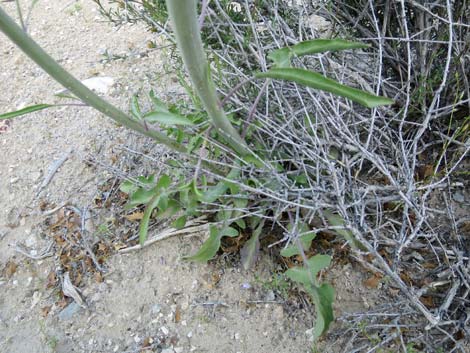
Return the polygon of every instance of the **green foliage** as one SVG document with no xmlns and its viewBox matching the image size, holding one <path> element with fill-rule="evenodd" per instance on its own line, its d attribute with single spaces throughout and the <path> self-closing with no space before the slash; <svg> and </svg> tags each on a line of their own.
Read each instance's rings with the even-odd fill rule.
<svg viewBox="0 0 470 353">
<path fill-rule="evenodd" d="M 312 242 L 315 238 L 316 237 L 316 233 L 310 232 L 299 237 L 300 245 L 301 243 L 302 248 L 304 251 L 310 248 Z M 280 254 L 284 257 L 289 257 L 301 254 L 301 252 L 298 245 L 296 244 L 292 244 L 287 247 L 281 250 Z"/>
<path fill-rule="evenodd" d="M 0 114 L 0 120 L 10 119 L 24 115 L 34 112 L 46 109 L 52 107 L 54 107 L 54 105 L 46 104 L 39 104 L 37 105 L 29 106 L 25 108 L 19 110 L 6 113 L 2 114 Z"/>
<path fill-rule="evenodd" d="M 291 60 L 293 57 L 297 57 L 327 52 L 331 52 L 351 49 L 364 48 L 368 48 L 370 45 L 358 42 L 353 42 L 340 39 L 315 39 L 301 42 L 295 45 L 275 50 L 268 54 L 268 58 L 273 61 L 276 68 L 286 68 L 291 67 Z"/>
<path fill-rule="evenodd" d="M 231 237 L 237 237 L 239 232 L 235 229 L 230 227 L 224 227 L 220 229 L 217 226 L 213 225 L 210 228 L 210 233 L 209 237 L 203 244 L 197 253 L 191 256 L 184 257 L 185 259 L 199 262 L 206 262 L 212 259 L 216 254 L 220 247 L 221 239 L 226 236 Z"/>
<path fill-rule="evenodd" d="M 347 98 L 364 106 L 370 108 L 372 108 L 384 105 L 389 105 L 394 103 L 394 101 L 388 98 L 373 95 L 364 91 L 341 84 L 334 80 L 327 78 L 320 74 L 303 69 L 293 68 L 273 68 L 265 72 L 256 73 L 256 77 L 261 78 L 269 78 L 289 81 L 298 83 L 308 87 L 321 90 L 332 93 L 339 96 Z"/>
<path fill-rule="evenodd" d="M 319 272 L 329 266 L 331 261 L 331 257 L 326 255 L 315 255 L 307 261 L 306 267 L 294 267 L 285 272 L 287 277 L 294 281 L 302 284 L 304 288 L 314 301 L 316 313 L 316 320 L 314 330 L 314 336 L 318 338 L 327 331 L 331 323 L 334 319 L 332 305 L 334 298 L 334 289 L 328 284 L 319 284 L 316 277 Z"/>
</svg>

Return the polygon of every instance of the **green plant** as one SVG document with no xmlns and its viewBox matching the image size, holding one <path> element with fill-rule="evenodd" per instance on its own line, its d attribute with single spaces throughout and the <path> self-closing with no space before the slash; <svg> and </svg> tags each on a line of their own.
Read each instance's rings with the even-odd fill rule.
<svg viewBox="0 0 470 353">
<path fill-rule="evenodd" d="M 285 300 L 287 300 L 289 296 L 289 292 L 291 288 L 291 284 L 287 280 L 285 274 L 275 273 L 270 278 L 266 280 L 262 280 L 256 277 L 256 281 L 261 284 L 264 290 L 270 290 L 279 295 Z"/>
<path fill-rule="evenodd" d="M 193 87 L 186 87 L 196 106 L 201 105 L 204 111 L 182 112 L 181 106 L 169 105 L 160 100 L 153 92 L 148 93 L 153 105 L 151 111 L 143 112 L 136 96 L 132 98 L 130 114 L 126 114 L 91 91 L 62 68 L 30 38 L 0 9 L 0 29 L 42 68 L 84 103 L 98 110 L 118 123 L 152 138 L 156 141 L 185 156 L 193 167 L 193 174 L 189 176 L 178 172 L 168 175 L 140 177 L 133 182 L 124 182 L 120 189 L 130 196 L 127 208 L 144 207 L 144 212 L 139 231 L 140 245 L 147 240 L 149 223 L 154 218 L 166 218 L 177 216 L 173 224 L 177 228 L 184 227 L 187 219 L 204 213 L 212 214 L 209 236 L 196 254 L 186 256 L 188 260 L 205 262 L 213 258 L 219 249 L 224 237 L 237 237 L 242 233 L 251 235 L 241 250 L 242 264 L 247 268 L 254 264 L 259 252 L 260 240 L 267 216 L 272 213 L 266 200 L 277 196 L 263 192 L 262 187 L 268 185 L 278 189 L 280 182 L 272 177 L 273 171 L 286 172 L 287 178 L 300 185 L 308 183 L 307 170 L 286 171 L 282 155 L 269 155 L 267 149 L 247 134 L 246 141 L 239 132 L 240 124 L 234 115 L 227 114 L 220 104 L 211 72 L 211 66 L 206 56 L 198 23 L 196 2 L 185 0 L 167 0 L 166 6 L 175 34 L 177 44 Z M 252 78 L 264 78 L 285 80 L 346 97 L 367 107 L 374 107 L 391 104 L 391 100 L 340 84 L 315 72 L 289 66 L 292 58 L 318 53 L 364 47 L 364 44 L 335 40 L 319 40 L 304 42 L 274 51 L 270 56 L 275 66 L 266 72 L 252 73 Z M 287 221 L 294 245 L 283 250 L 282 256 L 302 255 L 303 263 L 290 269 L 284 274 L 293 281 L 298 282 L 313 299 L 317 316 L 315 327 L 315 337 L 325 333 L 333 319 L 332 304 L 335 290 L 328 284 L 320 283 L 317 277 L 331 262 L 330 256 L 318 254 L 308 259 L 303 251 L 313 242 L 314 236 L 306 220 Z M 325 208 L 323 214 L 333 228 L 352 245 L 360 247 L 360 243 L 347 228 L 347 224 L 340 215 Z M 37 105 L 18 111 L 0 115 L 0 119 L 8 119 L 34 111 L 50 108 L 54 105 Z M 287 211 L 275 216 L 280 219 L 291 214 Z M 295 204 L 299 208 L 305 207 L 300 201 Z M 183 167 L 179 162 L 175 162 L 175 167 Z M 200 172 L 204 167 L 205 175 Z"/>
</svg>

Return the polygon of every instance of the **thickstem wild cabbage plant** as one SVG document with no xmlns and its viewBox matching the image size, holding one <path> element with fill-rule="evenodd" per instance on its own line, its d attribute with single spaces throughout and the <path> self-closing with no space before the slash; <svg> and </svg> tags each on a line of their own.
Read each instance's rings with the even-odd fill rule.
<svg viewBox="0 0 470 353">
<path fill-rule="evenodd" d="M 256 183 L 274 183 L 268 179 L 254 180 L 253 176 L 241 173 L 240 164 L 251 165 L 255 169 L 261 165 L 280 171 L 284 170 L 281 164 L 270 160 L 255 144 L 250 144 L 249 135 L 246 142 L 221 106 L 201 37 L 196 0 L 167 0 L 166 5 L 178 48 L 193 87 L 206 112 L 201 116 L 184 116 L 150 94 L 155 109 L 144 114 L 140 110 L 138 103 L 134 102 L 131 116 L 125 113 L 94 93 L 66 71 L 33 40 L 0 8 L 0 29 L 35 62 L 85 104 L 98 110 L 118 123 L 147 136 L 177 152 L 188 156 L 188 162 L 194 164 L 195 170 L 192 180 L 188 182 L 184 179 L 173 182 L 177 175 L 168 176 L 164 175 L 157 180 L 152 176 L 139 178 L 140 186 L 128 182 L 122 183 L 121 190 L 129 194 L 129 208 L 146 207 L 139 231 L 140 244 L 144 243 L 147 237 L 148 227 L 151 217 L 169 217 L 179 214 L 173 225 L 178 228 L 184 227 L 187 218 L 198 215 L 204 206 L 213 211 L 213 204 L 220 205 L 210 227 L 209 237 L 196 254 L 186 257 L 191 260 L 204 262 L 213 258 L 219 249 L 223 237 L 238 237 L 241 232 L 252 234 L 241 250 L 242 264 L 247 268 L 255 262 L 260 245 L 259 239 L 264 227 L 266 216 L 262 214 L 244 215 L 254 201 L 263 204 L 263 197 L 277 197 L 260 193 L 258 199 L 252 195 L 257 192 Z M 392 100 L 343 85 L 318 73 L 293 67 L 291 63 L 292 58 L 318 53 L 368 47 L 363 44 L 338 39 L 328 40 L 310 40 L 273 51 L 268 57 L 272 62 L 272 67 L 264 72 L 252 72 L 253 78 L 288 81 L 341 96 L 370 108 L 391 104 Z M 332 257 L 325 255 L 316 255 L 308 258 L 305 251 L 309 248 L 316 234 L 306 226 L 299 230 L 294 225 L 292 231 L 299 234 L 295 241 L 280 252 L 283 257 L 300 256 L 303 260 L 303 266 L 293 267 L 286 272 L 286 276 L 302 285 L 312 298 L 316 308 L 315 336 L 319 336 L 327 330 L 333 319 L 332 304 L 335 290 L 328 284 L 320 283 L 317 278 L 319 272 L 329 266 Z M 361 244 L 345 227 L 345 223 L 339 215 L 325 208 L 323 214 L 332 227 L 338 227 L 337 233 L 345 238 L 351 245 L 360 248 Z M 206 149 L 210 152 L 214 165 L 207 160 L 202 163 L 219 182 L 215 184 L 208 182 L 206 177 L 198 174 L 201 152 Z M 6 119 L 54 106 L 42 104 L 0 115 L 0 119 Z M 237 161 L 227 170 L 219 168 L 217 159 L 232 160 L 226 156 L 234 156 Z M 190 133 L 182 128 L 190 125 L 193 129 Z M 149 123 L 157 123 L 161 129 L 157 129 Z M 211 136 L 205 139 L 201 136 Z"/>
</svg>

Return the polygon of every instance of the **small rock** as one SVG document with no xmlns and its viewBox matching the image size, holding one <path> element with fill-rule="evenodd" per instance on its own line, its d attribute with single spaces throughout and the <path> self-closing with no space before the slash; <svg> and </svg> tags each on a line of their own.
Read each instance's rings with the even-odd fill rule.
<svg viewBox="0 0 470 353">
<path fill-rule="evenodd" d="M 35 291 L 33 294 L 32 302 L 30 308 L 31 309 L 32 309 L 38 304 L 41 299 L 42 295 L 43 294 L 38 291 Z"/>
<path fill-rule="evenodd" d="M 239 340 L 240 339 L 240 335 L 238 332 L 234 334 L 234 338 L 235 340 Z"/>
<path fill-rule="evenodd" d="M 102 294 L 98 292 L 96 293 L 95 293 L 91 296 L 90 301 L 92 302 L 96 302 L 100 301 L 102 297 L 101 295 Z"/>
<path fill-rule="evenodd" d="M 242 289 L 250 289 L 251 287 L 250 283 L 243 283 L 241 286 Z"/>
<path fill-rule="evenodd" d="M 465 201 L 465 197 L 462 193 L 458 192 L 455 192 L 453 195 L 454 202 L 455 201 L 460 203 L 464 203 Z"/>
<path fill-rule="evenodd" d="M 69 320 L 74 316 L 72 315 L 74 315 L 80 311 L 81 307 L 74 301 L 61 311 L 58 316 L 59 318 L 59 320 L 64 320 L 62 321 Z"/>
<path fill-rule="evenodd" d="M 7 219 L 6 226 L 8 226 L 10 228 L 15 228 L 19 226 L 19 222 L 20 214 L 19 210 L 16 206 L 9 211 L 7 215 Z"/>
<path fill-rule="evenodd" d="M 169 334 L 169 330 L 164 326 L 163 325 L 160 329 L 165 336 L 167 336 Z"/>
<path fill-rule="evenodd" d="M 166 348 L 162 350 L 161 353 L 174 353 L 174 350 L 171 348 Z"/>
<path fill-rule="evenodd" d="M 184 349 L 183 347 L 175 347 L 174 350 L 175 353 L 183 353 Z"/>
<path fill-rule="evenodd" d="M 188 338 L 192 338 L 193 335 L 192 331 L 189 331 L 187 335 Z"/>
<path fill-rule="evenodd" d="M 315 339 L 314 332 L 314 328 L 310 328 L 312 329 L 309 329 L 305 331 L 305 335 L 307 336 L 308 341 L 313 342 Z"/>
<path fill-rule="evenodd" d="M 153 314 L 151 315 L 156 315 L 162 310 L 162 306 L 159 304 L 154 304 L 150 310 L 150 312 Z"/>
<path fill-rule="evenodd" d="M 267 292 L 265 296 L 264 300 L 270 302 L 275 300 L 275 295 L 273 291 L 271 290 Z"/>
</svg>

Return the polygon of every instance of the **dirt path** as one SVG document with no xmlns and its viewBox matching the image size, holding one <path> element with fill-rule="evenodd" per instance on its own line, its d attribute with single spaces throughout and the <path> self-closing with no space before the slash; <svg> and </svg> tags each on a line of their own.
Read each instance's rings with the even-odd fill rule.
<svg viewBox="0 0 470 353">
<path fill-rule="evenodd" d="M 60 205 L 66 202 L 82 208 L 92 203 L 101 186 L 111 175 L 104 169 L 91 166 L 83 160 L 90 155 L 106 156 L 108 164 L 117 147 L 123 143 L 141 146 L 149 142 L 122 129 L 92 110 L 68 107 L 37 113 L 0 126 L 0 270 L 5 268 L 0 278 L 0 351 L 11 353 L 46 352 L 130 352 L 149 351 L 169 353 L 174 352 L 241 352 L 246 353 L 311 352 L 308 332 L 313 320 L 312 312 L 299 309 L 289 313 L 280 295 L 281 287 L 273 283 L 273 266 L 266 257 L 252 273 L 242 273 L 237 265 L 199 265 L 181 261 L 180 255 L 195 250 L 202 239 L 173 238 L 138 252 L 113 256 L 106 262 L 107 272 L 101 280 L 91 277 L 83 279 L 82 294 L 88 304 L 86 309 L 58 299 L 60 287 L 48 285 L 57 269 L 57 258 L 53 256 L 38 260 L 30 259 L 15 251 L 15 244 L 20 243 L 39 252 L 50 243 L 46 218 L 41 211 L 41 205 Z M 95 76 L 107 76 L 116 79 L 106 96 L 126 110 L 131 94 L 150 87 L 153 79 L 141 71 L 144 66 L 148 72 L 161 70 L 159 51 L 147 49 L 147 41 L 156 39 L 139 26 L 125 26 L 118 31 L 103 21 L 91 1 L 64 2 L 57 0 L 40 0 L 34 10 L 29 27 L 31 35 L 54 57 L 81 80 Z M 61 88 L 0 34 L 0 111 L 4 112 L 36 103 L 55 101 L 53 94 Z M 337 278 L 337 291 L 343 302 L 341 308 L 360 309 L 365 305 L 360 290 L 354 288 L 363 278 L 352 272 Z M 46 188 L 37 196 L 39 186 L 47 175 L 49 166 L 69 152 L 72 147 L 73 151 Z M 94 211 L 95 232 L 108 221 L 109 213 Z M 158 89 L 170 93 L 178 89 L 171 80 L 159 82 Z M 103 61 L 105 52 L 126 57 L 122 60 Z M 14 2 L 7 2 L 0 5 L 11 14 L 15 14 Z"/>
</svg>

